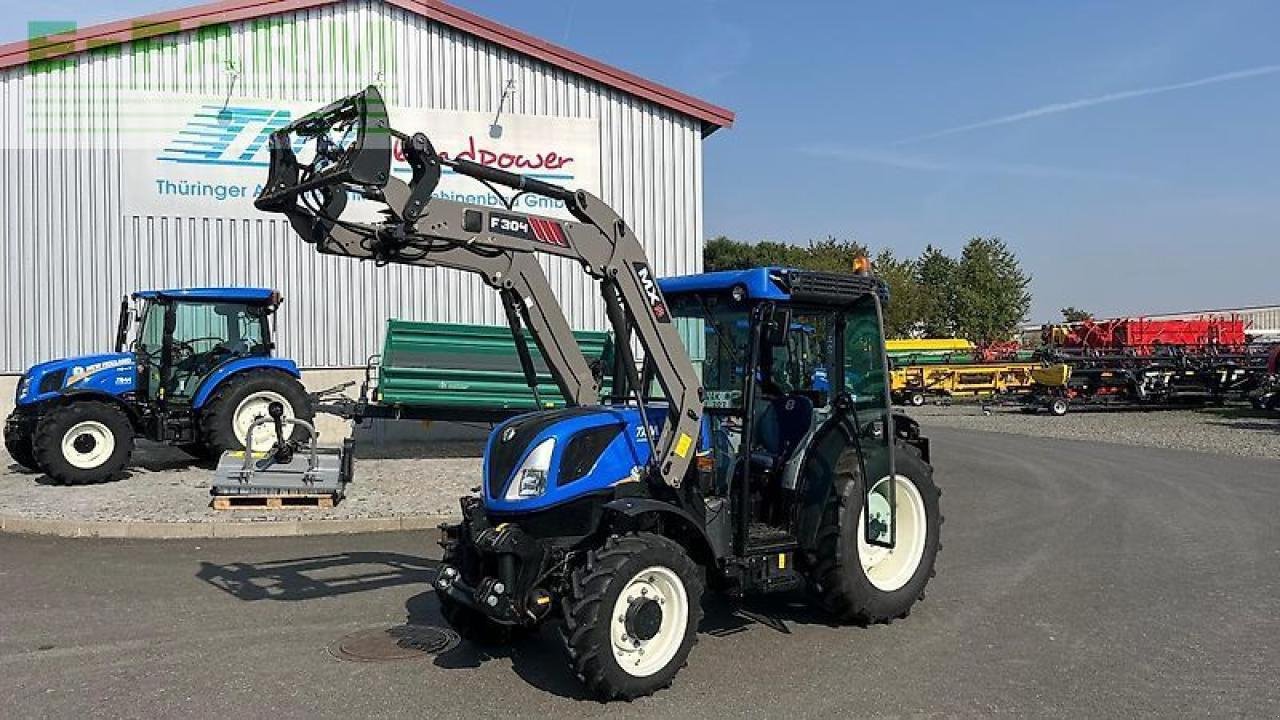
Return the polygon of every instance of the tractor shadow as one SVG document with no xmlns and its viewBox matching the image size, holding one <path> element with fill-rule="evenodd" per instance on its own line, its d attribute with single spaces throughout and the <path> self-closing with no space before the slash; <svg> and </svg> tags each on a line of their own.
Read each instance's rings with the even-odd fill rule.
<svg viewBox="0 0 1280 720">
<path fill-rule="evenodd" d="M 210 471 L 216 467 L 217 460 L 195 458 L 180 450 L 163 445 L 139 442 L 135 449 L 125 470 L 108 480 L 94 485 L 108 485 L 132 479 L 144 479 L 149 473 L 168 473 L 188 471 Z M 47 486 L 62 486 L 40 471 L 23 468 L 15 464 L 10 464 L 9 472 L 33 477 L 37 484 Z"/>
<path fill-rule="evenodd" d="M 536 632 L 519 636 L 508 645 L 497 647 L 484 646 L 464 640 L 455 648 L 436 657 L 435 666 L 447 669 L 475 669 L 489 661 L 504 660 L 510 663 L 512 671 L 533 688 L 571 700 L 595 701 L 570 670 L 560 636 L 562 625 L 560 621 L 550 621 Z M 760 630 L 768 630 L 790 634 L 792 624 L 838 627 L 800 595 L 749 598 L 745 603 L 737 603 L 719 595 L 706 595 L 703 602 L 704 616 L 699 628 L 701 639 L 723 637 Z M 427 591 L 414 596 L 406 604 L 410 624 L 444 625 L 434 593 Z"/>
<path fill-rule="evenodd" d="M 448 628 L 431 587 L 439 562 L 421 557 L 394 552 L 356 551 L 268 561 L 220 564 L 202 561 L 194 577 L 215 589 L 245 602 L 301 602 L 410 585 L 426 588 L 405 600 L 406 624 Z M 433 658 L 434 666 L 447 670 L 474 670 L 491 661 L 508 662 L 514 674 L 533 688 L 568 699 L 583 701 L 594 700 L 569 669 L 559 635 L 561 623 L 552 621 L 533 632 L 517 636 L 510 644 L 496 647 L 483 646 L 466 640 Z M 835 626 L 800 595 L 763 596 L 738 604 L 716 594 L 704 597 L 704 617 L 698 631 L 704 639 L 724 637 L 761 629 L 790 634 L 793 624 Z"/>
<path fill-rule="evenodd" d="M 516 635 L 509 644 L 498 646 L 487 646 L 464 639 L 455 648 L 434 657 L 434 665 L 444 670 L 474 670 L 491 661 L 504 661 L 510 663 L 511 671 L 534 689 L 572 700 L 587 701 L 594 700 L 570 671 L 559 635 L 561 625 L 556 621 L 540 626 L 537 631 Z M 409 624 L 421 624 L 449 627 L 439 612 L 439 604 L 433 591 L 428 590 L 412 597 L 405 604 Z"/>
<path fill-rule="evenodd" d="M 434 578 L 437 562 L 424 558 L 398 553 L 375 551 L 358 551 L 263 562 L 219 564 L 201 561 L 196 578 L 225 593 L 248 602 L 264 600 L 295 602 L 326 598 L 404 585 L 429 583 Z"/>
</svg>

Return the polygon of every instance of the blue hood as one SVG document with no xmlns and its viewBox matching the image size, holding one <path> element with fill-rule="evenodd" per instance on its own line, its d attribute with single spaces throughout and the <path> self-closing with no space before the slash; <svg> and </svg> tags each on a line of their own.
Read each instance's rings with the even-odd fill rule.
<svg viewBox="0 0 1280 720">
<path fill-rule="evenodd" d="M 135 390 L 135 357 L 130 353 L 104 353 L 64 358 L 40 363 L 28 369 L 19 385 L 16 403 L 22 405 L 38 402 L 55 397 L 69 391 L 97 391 L 112 395 L 120 395 Z"/>
<path fill-rule="evenodd" d="M 630 406 L 594 406 L 537 411 L 512 418 L 497 426 L 490 435 L 484 459 L 483 501 L 488 510 L 503 513 L 518 513 L 540 510 L 577 499 L 588 493 L 606 491 L 617 484 L 637 480 L 651 457 L 650 441 L 643 429 L 637 408 Z M 535 455 L 544 443 L 548 449 L 540 458 L 545 464 L 545 489 L 539 493 L 520 497 L 520 483 L 526 467 L 539 464 Z M 655 403 L 648 406 L 648 418 L 655 432 L 660 431 L 667 415 L 666 405 Z M 698 445 L 699 453 L 707 446 L 705 423 Z"/>
</svg>

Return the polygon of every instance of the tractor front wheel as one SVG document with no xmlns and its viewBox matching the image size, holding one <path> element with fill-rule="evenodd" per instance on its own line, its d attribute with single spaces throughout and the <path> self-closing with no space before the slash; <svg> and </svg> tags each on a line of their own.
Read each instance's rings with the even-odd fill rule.
<svg viewBox="0 0 1280 720">
<path fill-rule="evenodd" d="M 602 700 L 622 699 L 628 700 L 650 694 L 669 685 L 677 672 L 686 664 L 702 617 L 701 600 L 703 585 L 700 571 L 678 543 L 657 534 L 638 533 L 607 538 L 604 546 L 589 553 L 585 561 L 571 572 L 571 591 L 564 601 L 564 639 L 572 669 L 590 691 Z"/>
<path fill-rule="evenodd" d="M 134 444 L 134 432 L 130 420 L 120 408 L 104 402 L 84 400 L 53 408 L 38 421 L 32 443 L 33 451 L 38 467 L 57 484 L 79 485 L 105 482 L 118 476 L 127 466 Z"/>
<path fill-rule="evenodd" d="M 37 470 L 38 466 L 33 449 L 33 431 L 29 422 L 11 423 L 7 421 L 4 432 L 4 444 L 6 450 L 16 464 L 23 468 L 30 470 Z"/>
<path fill-rule="evenodd" d="M 216 453 L 244 449 L 248 428 L 256 418 L 268 416 L 268 408 L 272 402 L 279 402 L 284 408 L 283 418 L 310 421 L 314 420 L 314 409 L 305 389 L 297 379 L 286 373 L 274 370 L 245 371 L 223 381 L 200 410 L 200 428 L 203 445 Z M 254 429 L 252 451 L 265 452 L 271 448 L 275 440 L 274 432 L 268 424 Z M 285 428 L 286 437 L 293 440 L 307 439 L 307 431 L 294 424 Z"/>
<path fill-rule="evenodd" d="M 925 587 L 935 572 L 941 522 L 939 491 L 932 478 L 932 470 L 911 447 L 897 446 L 895 476 L 877 479 L 869 494 L 855 450 L 845 450 L 837 463 L 835 480 L 826 505 L 817 538 L 817 562 L 809 572 L 810 583 L 822 606 L 842 621 L 863 624 L 890 621 L 908 615 L 914 603 L 923 598 Z M 895 540 L 892 549 L 867 541 L 866 517 L 888 515 L 893 501 L 893 534 L 882 521 L 882 536 Z"/>
</svg>

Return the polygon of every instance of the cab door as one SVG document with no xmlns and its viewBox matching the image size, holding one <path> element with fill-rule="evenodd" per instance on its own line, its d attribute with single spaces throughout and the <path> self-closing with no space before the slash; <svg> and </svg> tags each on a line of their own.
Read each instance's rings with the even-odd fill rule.
<svg viewBox="0 0 1280 720">
<path fill-rule="evenodd" d="M 841 315 L 842 391 L 839 395 L 847 420 L 851 421 L 859 448 L 867 494 L 864 513 L 866 541 L 873 545 L 892 547 L 894 539 L 893 507 L 894 463 L 890 401 L 890 378 L 883 340 L 883 312 L 878 295 L 870 294 L 857 301 Z"/>
</svg>

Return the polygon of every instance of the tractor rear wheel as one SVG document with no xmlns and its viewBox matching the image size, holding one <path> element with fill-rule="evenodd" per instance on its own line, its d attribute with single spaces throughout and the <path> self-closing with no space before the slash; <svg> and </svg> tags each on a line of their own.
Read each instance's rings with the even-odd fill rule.
<svg viewBox="0 0 1280 720">
<path fill-rule="evenodd" d="M 284 409 L 283 418 L 314 421 L 314 409 L 310 399 L 301 383 L 289 374 L 274 370 L 250 370 L 234 376 L 226 380 L 216 389 L 200 411 L 199 419 L 202 444 L 216 454 L 229 450 L 242 450 L 245 446 L 245 438 L 250 424 L 258 417 L 268 417 L 268 408 L 272 402 L 280 402 Z M 265 452 L 272 447 L 275 437 L 270 425 L 256 427 L 254 431 L 252 451 Z M 295 425 L 284 430 L 291 441 L 307 439 L 307 430 Z"/>
<path fill-rule="evenodd" d="M 33 432 L 29 423 L 24 423 L 13 425 L 6 423 L 4 434 L 4 442 L 6 450 L 16 464 L 28 470 L 38 470 L 38 465 L 35 456 L 32 442 L 33 438 Z"/>
<path fill-rule="evenodd" d="M 573 671 L 597 697 L 604 700 L 637 698 L 668 686 L 677 672 L 686 664 L 702 617 L 701 600 L 703 590 L 702 573 L 677 542 L 650 532 L 610 537 L 571 573 L 571 591 L 565 599 L 563 637 Z"/>
<path fill-rule="evenodd" d="M 823 607 L 842 621 L 863 624 L 886 622 L 908 615 L 915 602 L 924 598 L 925 587 L 934 573 L 942 519 L 939 507 L 939 490 L 932 480 L 932 470 L 910 446 L 900 445 L 896 448 L 896 476 L 878 479 L 872 489 L 872 515 L 889 511 L 890 483 L 896 502 L 894 537 L 896 541 L 892 549 L 871 544 L 866 540 L 867 490 L 855 449 L 844 450 L 836 464 L 836 474 L 817 535 L 817 562 L 809 571 L 810 585 Z"/>
<path fill-rule="evenodd" d="M 57 484 L 78 485 L 106 482 L 118 476 L 127 466 L 134 444 L 134 431 L 130 420 L 120 408 L 105 402 L 82 400 L 53 408 L 38 420 L 32 442 L 33 451 L 38 467 Z"/>
</svg>

